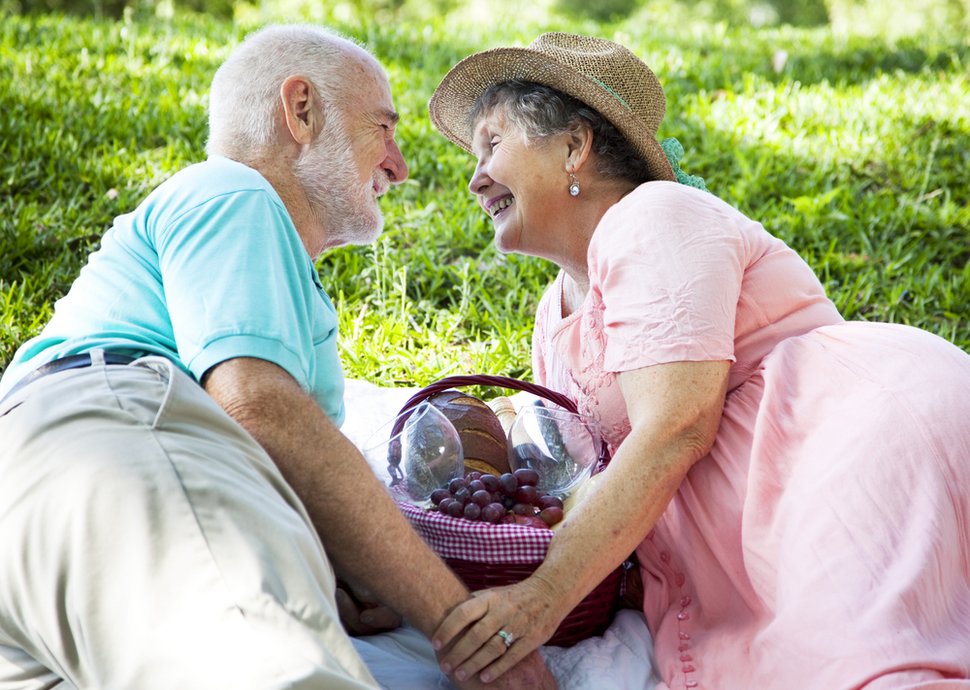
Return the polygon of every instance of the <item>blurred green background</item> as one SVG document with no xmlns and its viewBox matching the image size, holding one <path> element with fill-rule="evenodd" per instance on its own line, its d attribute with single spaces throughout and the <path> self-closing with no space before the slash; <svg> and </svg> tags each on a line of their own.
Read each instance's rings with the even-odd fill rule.
<svg viewBox="0 0 970 690">
<path fill-rule="evenodd" d="M 472 52 L 499 45 L 524 45 L 544 30 L 564 30 L 603 36 L 626 44 L 652 66 L 668 93 L 668 114 L 659 134 L 677 137 L 686 147 L 685 170 L 705 177 L 711 190 L 763 224 L 810 261 L 845 317 L 913 323 L 970 349 L 970 30 L 970 0 L 922 0 L 892 4 L 874 0 L 747 1 L 603 0 L 467 3 L 444 0 L 362 0 L 347 3 L 111 0 L 0 0 L 0 275 L 0 371 L 19 344 L 39 330 L 114 216 L 131 209 L 154 186 L 183 166 L 204 158 L 206 91 L 215 68 L 246 33 L 269 21 L 323 22 L 367 45 L 387 67 L 402 118 L 399 140 L 411 167 L 411 178 L 382 199 L 387 231 L 375 245 L 331 251 L 318 262 L 322 280 L 338 305 L 343 333 L 341 355 L 348 375 L 388 385 L 415 385 L 456 373 L 492 373 L 530 377 L 531 315 L 555 268 L 539 259 L 500 255 L 491 247 L 491 226 L 465 189 L 473 161 L 431 129 L 425 106 L 437 82 L 455 62 Z"/>
</svg>

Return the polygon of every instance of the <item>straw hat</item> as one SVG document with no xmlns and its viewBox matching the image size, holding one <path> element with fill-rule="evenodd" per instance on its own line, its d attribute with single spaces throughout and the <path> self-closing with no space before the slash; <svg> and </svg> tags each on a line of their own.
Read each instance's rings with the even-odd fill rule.
<svg viewBox="0 0 970 690">
<path fill-rule="evenodd" d="M 644 63 L 625 47 L 608 40 L 565 33 L 543 33 L 526 48 L 496 48 L 474 54 L 462 60 L 447 73 L 437 88 L 429 104 L 431 120 L 443 135 L 470 153 L 471 132 L 468 116 L 477 98 L 491 85 L 514 79 L 535 82 L 555 88 L 589 105 L 610 121 L 626 138 L 647 162 L 649 170 L 658 179 L 675 180 L 674 172 L 655 136 L 665 113 L 665 96 L 657 77 Z"/>
</svg>

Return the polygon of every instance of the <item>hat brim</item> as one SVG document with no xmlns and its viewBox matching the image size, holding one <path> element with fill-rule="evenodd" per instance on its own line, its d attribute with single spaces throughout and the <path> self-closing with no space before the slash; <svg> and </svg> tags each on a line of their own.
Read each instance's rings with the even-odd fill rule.
<svg viewBox="0 0 970 690">
<path fill-rule="evenodd" d="M 469 115 L 477 99 L 488 87 L 498 83 L 516 79 L 538 83 L 555 88 L 583 102 L 601 114 L 619 130 L 646 162 L 649 170 L 656 179 L 675 180 L 671 166 L 655 136 L 645 132 L 643 124 L 621 100 L 609 94 L 600 84 L 568 66 L 560 64 L 545 54 L 528 48 L 502 47 L 487 50 L 468 56 L 455 65 L 444 77 L 436 89 L 429 103 L 429 112 L 432 123 L 448 139 L 471 154 L 471 125 Z"/>
</svg>

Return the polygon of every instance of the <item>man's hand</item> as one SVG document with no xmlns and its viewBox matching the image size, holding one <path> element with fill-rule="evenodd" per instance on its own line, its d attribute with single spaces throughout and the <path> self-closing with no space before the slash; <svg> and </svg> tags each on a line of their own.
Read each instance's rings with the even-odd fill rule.
<svg viewBox="0 0 970 690">
<path fill-rule="evenodd" d="M 366 589 L 359 587 L 353 587 L 344 581 L 338 581 L 336 592 L 336 601 L 341 621 L 348 634 L 356 636 L 363 635 L 370 635 L 397 629 L 402 623 L 402 617 L 392 609 L 384 605 Z"/>
<path fill-rule="evenodd" d="M 557 690 L 558 686 L 556 680 L 549 671 L 542 657 L 539 652 L 534 651 L 500 677 L 486 685 L 479 680 L 477 675 L 463 682 L 450 678 L 456 687 L 462 690 Z"/>
</svg>

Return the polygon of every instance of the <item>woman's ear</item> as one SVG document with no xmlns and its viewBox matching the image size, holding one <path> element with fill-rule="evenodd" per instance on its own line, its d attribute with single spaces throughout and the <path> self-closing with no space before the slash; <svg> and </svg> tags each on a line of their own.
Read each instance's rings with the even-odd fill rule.
<svg viewBox="0 0 970 690">
<path fill-rule="evenodd" d="M 567 154 L 566 165 L 567 172 L 578 173 L 591 157 L 593 138 L 593 132 L 591 126 L 584 120 L 578 120 L 566 133 Z"/>
<path fill-rule="evenodd" d="M 308 145 L 313 141 L 323 126 L 323 120 L 322 105 L 313 86 L 306 78 L 299 76 L 289 76 L 281 86 L 284 122 L 287 130 L 295 142 L 302 145 Z"/>
</svg>

